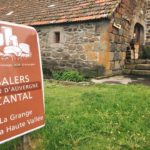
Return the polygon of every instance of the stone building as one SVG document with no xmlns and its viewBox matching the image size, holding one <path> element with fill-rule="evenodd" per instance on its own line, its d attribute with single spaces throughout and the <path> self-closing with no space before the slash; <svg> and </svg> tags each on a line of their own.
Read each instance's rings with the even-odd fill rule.
<svg viewBox="0 0 150 150">
<path fill-rule="evenodd" d="M 120 73 L 125 63 L 126 51 L 130 46 L 131 40 L 135 39 L 136 57 L 138 60 L 140 48 L 144 43 L 145 20 L 144 22 L 146 10 L 146 0 L 59 0 L 14 0 L 0 0 L 0 16 L 0 20 L 26 24 L 35 27 L 39 33 L 43 66 L 44 69 L 55 70 L 65 70 L 74 69 L 79 71 L 88 76 L 96 76 L 102 74 L 107 74 L 105 75 Z"/>
<path fill-rule="evenodd" d="M 147 4 L 147 8 L 146 19 L 146 40 L 145 44 L 149 46 L 150 46 L 150 0 L 148 0 Z"/>
</svg>

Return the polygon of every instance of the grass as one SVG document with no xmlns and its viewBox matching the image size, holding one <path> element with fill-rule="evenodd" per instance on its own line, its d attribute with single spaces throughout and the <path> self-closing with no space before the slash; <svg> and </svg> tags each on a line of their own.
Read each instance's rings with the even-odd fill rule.
<svg viewBox="0 0 150 150">
<path fill-rule="evenodd" d="M 42 129 L 31 134 L 32 144 L 32 149 L 39 150 L 137 150 L 150 150 L 150 87 L 141 85 L 104 85 L 78 86 L 74 85 L 66 86 L 61 84 L 45 82 L 45 93 L 46 115 L 46 126 Z M 2 145 L 0 147 L 1 150 L 16 150 L 16 142 L 19 142 L 19 139 L 18 139 Z"/>
</svg>

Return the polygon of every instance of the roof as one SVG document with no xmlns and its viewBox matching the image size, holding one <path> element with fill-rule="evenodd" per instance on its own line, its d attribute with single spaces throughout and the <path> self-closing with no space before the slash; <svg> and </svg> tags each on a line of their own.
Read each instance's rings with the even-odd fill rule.
<svg viewBox="0 0 150 150">
<path fill-rule="evenodd" d="M 113 13 L 119 4 L 121 0 L 0 0 L 0 17 L 2 21 L 7 21 L 26 24 L 31 25 L 40 25 L 51 24 L 60 23 L 73 22 L 91 20 L 105 18 L 109 18 Z"/>
</svg>

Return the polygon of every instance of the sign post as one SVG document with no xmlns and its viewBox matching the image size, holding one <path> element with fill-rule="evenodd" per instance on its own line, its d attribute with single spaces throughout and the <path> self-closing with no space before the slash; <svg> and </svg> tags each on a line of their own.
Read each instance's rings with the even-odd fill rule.
<svg viewBox="0 0 150 150">
<path fill-rule="evenodd" d="M 43 80 L 41 63 L 40 52 L 38 37 L 36 30 L 34 28 L 0 21 L 0 144 L 1 144 L 10 140 L 27 134 L 33 131 L 43 127 L 45 125 L 44 118 L 44 105 L 43 84 Z"/>
<path fill-rule="evenodd" d="M 30 137 L 28 135 L 24 135 L 23 137 L 22 135 L 22 150 L 31 150 L 31 148 Z"/>
</svg>

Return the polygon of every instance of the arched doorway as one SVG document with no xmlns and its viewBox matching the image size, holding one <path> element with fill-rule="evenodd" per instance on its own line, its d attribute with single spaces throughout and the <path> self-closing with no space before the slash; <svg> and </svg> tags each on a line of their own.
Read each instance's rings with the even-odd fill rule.
<svg viewBox="0 0 150 150">
<path fill-rule="evenodd" d="M 134 50 L 132 50 L 131 58 L 134 59 L 139 59 L 141 55 L 142 51 L 142 46 L 144 43 L 144 28 L 141 24 L 137 23 L 136 23 L 134 27 L 134 32 L 133 36 L 134 44 Z"/>
</svg>

